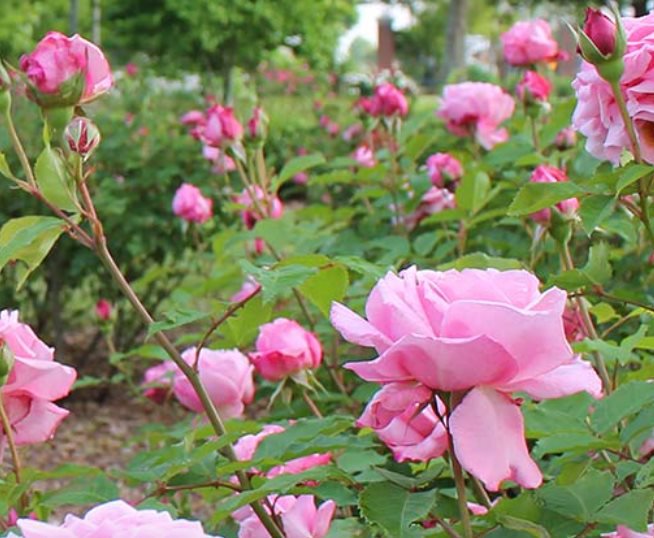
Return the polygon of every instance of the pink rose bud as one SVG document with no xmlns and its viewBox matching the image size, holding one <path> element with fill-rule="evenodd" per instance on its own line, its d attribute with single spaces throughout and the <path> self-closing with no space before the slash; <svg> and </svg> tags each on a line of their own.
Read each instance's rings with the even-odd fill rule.
<svg viewBox="0 0 654 538">
<path fill-rule="evenodd" d="M 37 45 L 32 53 L 21 56 L 20 67 L 27 77 L 33 99 L 42 107 L 61 107 L 78 105 L 92 101 L 110 89 L 113 84 L 113 79 L 110 67 L 102 51 L 97 46 L 77 35 L 69 37 L 57 32 L 49 32 Z"/>
<path fill-rule="evenodd" d="M 139 70 L 139 69 L 137 65 L 133 63 L 128 63 L 125 67 L 125 71 L 128 77 L 134 77 L 138 74 Z"/>
<path fill-rule="evenodd" d="M 235 294 L 230 297 L 229 301 L 233 303 L 238 303 L 246 300 L 256 293 L 261 289 L 261 285 L 252 277 L 249 275 L 243 283 L 241 288 Z"/>
<path fill-rule="evenodd" d="M 569 181 L 565 171 L 556 167 L 548 165 L 540 165 L 531 173 L 530 181 L 538 183 L 552 183 Z M 575 198 L 570 198 L 557 203 L 555 207 L 561 214 L 569 217 L 574 215 L 577 211 L 579 207 L 579 201 Z M 545 208 L 529 215 L 531 219 L 540 224 L 546 225 L 550 222 L 551 212 L 550 208 Z"/>
<path fill-rule="evenodd" d="M 20 445 L 39 443 L 50 439 L 61 422 L 70 412 L 52 403 L 68 395 L 76 377 L 76 371 L 72 368 L 54 361 L 54 349 L 42 342 L 29 326 L 20 322 L 17 311 L 0 310 L 0 339 L 13 355 L 14 359 L 7 383 L 0 388 L 0 394 L 13 431 L 16 443 Z M 0 444 L 6 443 L 0 427 Z"/>
<path fill-rule="evenodd" d="M 103 298 L 98 300 L 95 306 L 95 311 L 97 318 L 103 321 L 107 321 L 112 317 L 113 308 L 111 302 Z"/>
<path fill-rule="evenodd" d="M 562 151 L 566 149 L 572 148 L 576 145 L 577 139 L 577 135 L 575 130 L 571 127 L 567 127 L 558 132 L 554 143 L 557 148 Z"/>
<path fill-rule="evenodd" d="M 191 184 L 183 183 L 176 192 L 172 204 L 173 213 L 187 222 L 194 222 L 200 224 L 204 223 L 211 219 L 213 215 L 213 200 L 203 196 L 199 188 Z"/>
<path fill-rule="evenodd" d="M 586 13 L 583 30 L 586 35 L 599 51 L 606 56 L 612 55 L 616 46 L 616 35 L 617 29 L 614 22 L 600 10 L 588 7 Z"/>
<path fill-rule="evenodd" d="M 365 145 L 357 147 L 353 155 L 353 159 L 362 167 L 367 168 L 371 168 L 375 166 L 376 162 L 373 150 Z"/>
<path fill-rule="evenodd" d="M 24 538 L 33 538 L 56 537 L 62 538 L 105 537 L 153 537 L 214 538 L 205 533 L 200 522 L 181 519 L 174 519 L 167 511 L 157 511 L 153 509 L 143 510 L 138 510 L 122 500 L 115 500 L 93 507 L 83 518 L 70 514 L 66 515 L 62 524 L 40 522 L 29 519 L 18 519 L 18 525 Z"/>
<path fill-rule="evenodd" d="M 201 135 L 204 142 L 208 145 L 216 147 L 223 147 L 239 141 L 243 135 L 243 128 L 236 118 L 234 114 L 233 108 L 216 104 L 212 106 L 207 110 L 206 117 L 206 124 Z"/>
<path fill-rule="evenodd" d="M 205 348 L 199 353 L 198 371 L 200 379 L 206 388 L 209 396 L 223 418 L 234 418 L 242 415 L 246 404 L 250 403 L 253 399 L 255 390 L 253 379 L 253 368 L 246 356 L 236 350 L 213 350 Z M 173 392 L 182 405 L 198 413 L 202 413 L 204 409 L 200 400 L 188 379 L 180 373 L 173 378 Z M 196 353 L 196 348 L 189 348 L 181 356 L 187 363 L 191 364 L 195 361 Z"/>
<path fill-rule="evenodd" d="M 250 139 L 260 142 L 266 139 L 267 133 L 268 118 L 261 107 L 258 106 L 253 110 L 252 115 L 247 124 L 247 132 Z"/>
<path fill-rule="evenodd" d="M 241 217 L 244 224 L 247 229 L 252 229 L 256 222 L 264 218 L 269 218 L 276 219 L 281 218 L 283 211 L 283 205 L 280 199 L 276 196 L 270 195 L 267 198 L 264 192 L 259 186 L 255 186 L 254 191 L 257 202 L 254 202 L 248 189 L 244 189 L 241 194 L 235 197 L 235 202 L 243 206 L 241 213 Z"/>
<path fill-rule="evenodd" d="M 523 77 L 516 87 L 516 92 L 521 101 L 522 101 L 526 104 L 535 103 L 533 102 L 540 103 L 548 101 L 552 88 L 551 82 L 546 78 L 534 71 L 526 71 Z"/>
<path fill-rule="evenodd" d="M 463 175 L 463 168 L 460 162 L 454 157 L 447 153 L 437 153 L 427 157 L 426 165 L 432 184 L 437 187 L 444 187 L 449 183 L 458 181 Z"/>
<path fill-rule="evenodd" d="M 371 110 L 371 115 L 388 117 L 397 116 L 405 117 L 408 113 L 408 104 L 405 95 L 396 87 L 390 83 L 385 83 L 376 87 Z"/>
<path fill-rule="evenodd" d="M 259 335 L 256 341 L 256 352 L 249 355 L 258 373 L 267 380 L 278 381 L 306 369 L 316 369 L 322 362 L 322 349 L 320 343 L 314 334 L 301 327 L 297 322 L 284 318 L 278 318 L 272 322 L 262 325 L 259 330 Z"/>
<path fill-rule="evenodd" d="M 97 147 L 101 140 L 101 135 L 96 125 L 89 119 L 85 117 L 77 116 L 68 124 L 64 132 L 64 139 L 70 151 L 79 155 L 85 160 L 89 158 L 92 153 Z"/>
</svg>

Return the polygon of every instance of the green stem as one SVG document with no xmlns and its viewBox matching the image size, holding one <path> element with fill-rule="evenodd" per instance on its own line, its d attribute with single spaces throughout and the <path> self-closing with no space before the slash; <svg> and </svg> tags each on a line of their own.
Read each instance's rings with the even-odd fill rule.
<svg viewBox="0 0 654 538">
<path fill-rule="evenodd" d="M 463 470 L 454 450 L 454 445 L 451 433 L 448 428 L 450 462 L 454 478 L 457 494 L 457 501 L 460 515 L 460 519 L 463 527 L 463 538 L 474 538 L 467 502 L 465 479 Z M 463 398 L 463 393 L 453 392 L 450 397 L 450 407 L 449 411 L 450 415 Z"/>
<path fill-rule="evenodd" d="M 534 147 L 537 153 L 541 153 L 541 149 L 540 140 L 537 128 L 536 119 L 530 115 L 530 123 L 532 139 Z"/>
<path fill-rule="evenodd" d="M 8 109 L 5 115 L 8 130 L 11 141 L 20 161 L 26 177 L 31 186 L 36 187 L 36 180 L 31 168 L 29 160 L 14 125 L 10 109 Z"/>
<path fill-rule="evenodd" d="M 303 386 L 302 391 L 302 395 L 303 399 L 309 408 L 316 417 L 320 419 L 325 418 L 321 412 L 313 400 L 312 400 L 307 391 Z"/>
<path fill-rule="evenodd" d="M 575 296 L 574 298 L 580 313 L 583 326 L 586 333 L 591 339 L 599 340 L 599 336 L 595 328 L 586 304 L 581 296 Z M 607 396 L 612 392 L 612 385 L 606 365 L 600 353 L 594 352 L 592 355 L 595 368 L 601 379 Z M 572 271 L 575 269 L 574 263 L 571 255 L 568 243 L 561 244 L 561 262 L 565 270 Z"/>
<path fill-rule="evenodd" d="M 16 479 L 16 483 L 20 484 L 22 480 L 21 473 L 21 464 L 18 452 L 10 422 L 2 401 L 2 397 L 0 394 L 0 420 L 11 454 L 14 472 Z"/>
</svg>

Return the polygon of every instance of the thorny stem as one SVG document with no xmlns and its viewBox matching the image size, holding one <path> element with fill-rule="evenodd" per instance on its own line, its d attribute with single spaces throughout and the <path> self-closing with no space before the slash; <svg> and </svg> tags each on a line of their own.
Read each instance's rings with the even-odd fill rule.
<svg viewBox="0 0 654 538">
<path fill-rule="evenodd" d="M 0 398 L 0 420 L 10 451 L 12 459 L 14 472 L 17 484 L 21 483 L 22 479 L 21 472 L 21 464 L 10 421 L 3 404 L 1 395 Z"/>
<path fill-rule="evenodd" d="M 581 315 L 581 320 L 587 336 L 594 340 L 598 340 L 599 336 L 595 328 L 587 307 L 582 297 L 577 295 L 574 298 Z M 594 365 L 602 381 L 604 389 L 608 396 L 612 391 L 612 383 L 604 361 L 600 353 L 593 352 Z M 574 263 L 570 251 L 568 243 L 561 244 L 561 261 L 563 268 L 569 271 L 575 270 Z"/>
<path fill-rule="evenodd" d="M 466 489 L 464 473 L 460 463 L 453 449 L 454 445 L 451 433 L 448 427 L 448 434 L 450 450 L 449 449 L 451 467 L 453 472 L 457 495 L 457 501 L 464 533 L 464 538 L 474 538 L 467 503 Z M 450 415 L 463 398 L 463 393 L 453 392 L 450 397 Z"/>
<path fill-rule="evenodd" d="M 435 517 L 436 522 L 440 525 L 448 536 L 452 538 L 462 538 L 460 534 L 452 527 L 446 522 L 440 518 L 439 517 Z"/>
</svg>

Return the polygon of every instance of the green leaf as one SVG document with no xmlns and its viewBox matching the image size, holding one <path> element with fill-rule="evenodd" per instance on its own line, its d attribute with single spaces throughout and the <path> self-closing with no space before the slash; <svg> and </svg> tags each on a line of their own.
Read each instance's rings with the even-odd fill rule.
<svg viewBox="0 0 654 538">
<path fill-rule="evenodd" d="M 654 491 L 650 489 L 645 490 L 634 490 L 626 493 L 606 504 L 597 514 L 597 520 L 603 523 L 614 525 L 624 525 L 637 532 L 645 532 L 647 528 L 648 514 L 654 500 Z"/>
<path fill-rule="evenodd" d="M 371 536 L 369 532 L 365 526 L 355 518 L 348 518 L 344 519 L 337 519 L 332 522 L 328 533 L 325 538 L 366 538 Z M 340 503 L 336 503 L 340 506 Z"/>
<path fill-rule="evenodd" d="M 474 173 L 465 174 L 456 190 L 456 197 L 457 207 L 463 209 L 467 210 L 474 214 L 482 208 L 490 189 L 490 180 L 489 175 L 482 171 Z"/>
<path fill-rule="evenodd" d="M 533 522 L 526 520 L 510 516 L 503 515 L 497 518 L 502 525 L 504 527 L 512 530 L 523 531 L 529 535 L 538 538 L 551 538 L 550 533 L 543 527 Z"/>
<path fill-rule="evenodd" d="M 65 222 L 57 218 L 37 216 L 26 216 L 7 221 L 0 230 L 0 271 L 8 262 L 18 260 L 26 264 L 27 270 L 22 276 L 18 283 L 18 288 L 22 287 L 27 278 L 42 262 L 47 255 L 58 238 L 64 230 L 66 226 Z"/>
<path fill-rule="evenodd" d="M 514 216 L 528 215 L 542 209 L 550 207 L 561 201 L 578 196 L 584 193 L 583 189 L 571 182 L 543 183 L 539 183 L 529 182 L 520 189 L 508 210 L 507 215 Z"/>
<path fill-rule="evenodd" d="M 308 278 L 298 289 L 305 296 L 328 318 L 332 302 L 342 300 L 349 286 L 349 277 L 347 269 L 343 265 L 337 264 L 333 264 L 330 266 L 321 268 L 319 272 Z"/>
<path fill-rule="evenodd" d="M 639 411 L 654 399 L 654 384 L 642 381 L 634 381 L 622 385 L 614 392 L 610 395 L 598 401 L 596 405 L 595 410 L 591 417 L 591 423 L 593 428 L 599 433 L 605 433 L 615 426 L 624 418 Z"/>
<path fill-rule="evenodd" d="M 567 432 L 565 433 L 557 433 L 539 440 L 536 445 L 533 452 L 534 456 L 539 458 L 547 454 L 570 452 L 586 452 L 593 450 L 608 448 L 620 448 L 615 446 L 616 444 L 603 439 L 598 438 L 589 433 L 579 432 Z"/>
<path fill-rule="evenodd" d="M 192 323 L 210 316 L 208 313 L 199 311 L 191 310 L 180 309 L 172 311 L 164 312 L 163 316 L 167 319 L 153 323 L 148 328 L 147 339 L 157 332 L 170 330 L 176 328 Z"/>
<path fill-rule="evenodd" d="M 612 276 L 612 270 L 609 260 L 609 247 L 607 243 L 602 242 L 590 247 L 589 259 L 583 268 L 566 271 L 558 275 L 551 277 L 547 284 L 559 286 L 567 290 L 574 290 L 588 286 L 604 284 L 610 280 Z"/>
<path fill-rule="evenodd" d="M 589 237 L 593 231 L 613 212 L 615 203 L 614 197 L 606 195 L 591 195 L 582 200 L 579 212 L 584 230 Z"/>
<path fill-rule="evenodd" d="M 258 296 L 252 299 L 234 315 L 229 318 L 225 324 L 225 331 L 235 346 L 240 347 L 249 345 L 255 338 L 261 325 L 270 321 L 273 305 L 270 303 L 264 305 L 262 297 Z"/>
<path fill-rule="evenodd" d="M 635 163 L 620 170 L 620 178 L 616 185 L 616 195 L 619 195 L 623 189 L 642 178 L 648 174 L 654 173 L 654 169 L 651 165 L 637 164 Z"/>
<path fill-rule="evenodd" d="M 273 179 L 271 188 L 274 192 L 284 183 L 300 172 L 304 171 L 325 163 L 326 161 L 324 157 L 320 152 L 313 154 L 295 157 L 286 163 L 277 177 Z"/>
<path fill-rule="evenodd" d="M 515 269 L 522 269 L 522 264 L 519 260 L 508 258 L 493 257 L 483 253 L 476 252 L 463 256 L 452 262 L 445 264 L 438 265 L 439 270 L 455 269 L 460 270 L 467 268 L 476 268 L 481 269 L 494 268 L 502 270 Z"/>
<path fill-rule="evenodd" d="M 279 297 L 287 294 L 292 289 L 302 284 L 311 276 L 315 274 L 319 271 L 316 267 L 297 264 L 289 265 L 285 265 L 279 264 L 271 268 L 262 269 L 245 260 L 238 260 L 244 273 L 252 276 L 262 287 L 262 295 L 264 303 L 268 303 Z"/>
<path fill-rule="evenodd" d="M 426 518 L 435 503 L 435 491 L 417 492 L 413 493 L 391 483 L 384 482 L 369 484 L 362 492 L 359 499 L 359 503 L 362 514 L 368 521 L 379 526 L 387 532 L 391 538 L 411 538 L 421 536 L 418 527 L 411 526 L 414 522 Z"/>
<path fill-rule="evenodd" d="M 47 201 L 59 208 L 68 211 L 76 211 L 77 208 L 75 203 L 76 195 L 74 180 L 67 172 L 62 158 L 57 151 L 48 146 L 41 153 L 37 159 L 34 170 L 38 186 L 42 194 Z"/>
<path fill-rule="evenodd" d="M 102 503 L 119 498 L 120 494 L 117 485 L 113 482 L 104 474 L 98 474 L 97 476 L 91 477 L 81 477 L 74 480 L 68 485 L 46 493 L 43 496 L 40 502 L 45 506 L 51 508 L 56 508 L 63 505 L 86 505 Z"/>
<path fill-rule="evenodd" d="M 0 174 L 4 175 L 6 178 L 11 179 L 16 179 L 11 170 L 4 154 L 4 153 L 0 152 Z"/>
<path fill-rule="evenodd" d="M 543 487 L 536 492 L 536 496 L 540 498 L 548 509 L 581 522 L 592 521 L 593 514 L 602 506 L 611 499 L 613 488 L 613 478 L 610 473 L 590 469 L 581 479 L 570 485 L 562 486 L 551 483 Z"/>
</svg>

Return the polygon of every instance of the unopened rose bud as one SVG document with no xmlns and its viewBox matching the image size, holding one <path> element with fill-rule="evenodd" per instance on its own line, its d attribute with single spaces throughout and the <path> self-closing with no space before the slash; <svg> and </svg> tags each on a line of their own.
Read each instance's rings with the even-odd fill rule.
<svg viewBox="0 0 654 538">
<path fill-rule="evenodd" d="M 615 12 L 615 22 L 599 10 L 588 8 L 586 12 L 586 18 L 583 30 L 578 31 L 578 51 L 586 61 L 594 65 L 601 77 L 610 83 L 618 83 L 624 71 L 624 64 L 623 57 L 626 47 L 626 36 L 619 13 Z"/>
<path fill-rule="evenodd" d="M 258 106 L 253 109 L 252 115 L 248 121 L 247 126 L 247 132 L 248 136 L 252 141 L 261 142 L 267 137 L 267 128 L 269 120 L 267 116 L 261 107 Z"/>
<path fill-rule="evenodd" d="M 71 152 L 78 154 L 85 160 L 87 159 L 99 144 L 101 140 L 101 136 L 99 131 L 95 124 L 89 119 L 85 117 L 77 116 L 69 123 L 64 132 L 64 138 L 68 147 Z"/>
<path fill-rule="evenodd" d="M 98 300 L 95 307 L 95 312 L 97 317 L 102 321 L 107 321 L 111 318 L 113 309 L 112 304 L 108 300 L 103 298 Z"/>
<path fill-rule="evenodd" d="M 14 363 L 14 356 L 9 348 L 1 338 L 0 340 L 0 386 L 4 385 L 8 378 Z"/>
<path fill-rule="evenodd" d="M 592 8 L 587 8 L 585 21 L 583 31 L 593 43 L 598 50 L 605 56 L 609 56 L 614 52 L 616 44 L 616 24 L 600 10 Z"/>
</svg>

